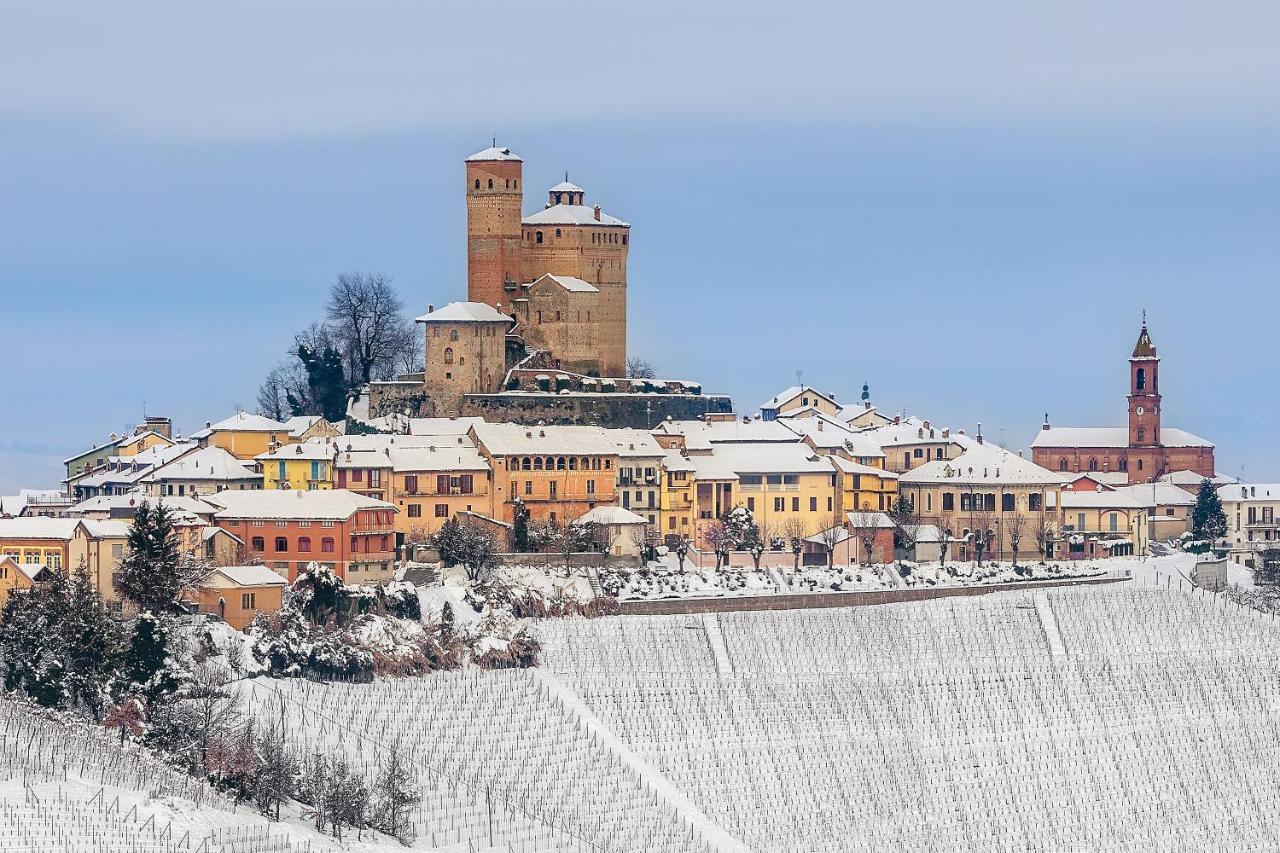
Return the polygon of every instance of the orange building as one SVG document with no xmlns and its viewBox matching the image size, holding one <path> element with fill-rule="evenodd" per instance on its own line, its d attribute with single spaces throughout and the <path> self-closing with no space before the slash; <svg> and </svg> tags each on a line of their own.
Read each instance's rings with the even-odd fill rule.
<svg viewBox="0 0 1280 853">
<path fill-rule="evenodd" d="M 327 566 L 348 583 L 385 583 L 393 579 L 395 505 L 342 489 L 316 491 L 286 490 L 224 491 L 203 499 L 218 508 L 213 521 L 245 543 L 245 551 L 291 582 L 311 561 Z"/>
<path fill-rule="evenodd" d="M 503 521 L 513 521 L 516 498 L 527 506 L 532 518 L 562 523 L 580 517 L 597 506 L 615 504 L 617 500 L 618 447 L 608 430 L 587 426 L 525 426 L 517 424 L 481 423 L 472 427 L 469 435 L 493 472 L 493 516 Z"/>
<path fill-rule="evenodd" d="M 273 570 L 260 565 L 218 567 L 203 583 L 197 593 L 198 611 L 215 615 L 237 630 L 244 631 L 259 613 L 277 611 L 282 607 L 284 591 L 289 583 Z"/>
</svg>

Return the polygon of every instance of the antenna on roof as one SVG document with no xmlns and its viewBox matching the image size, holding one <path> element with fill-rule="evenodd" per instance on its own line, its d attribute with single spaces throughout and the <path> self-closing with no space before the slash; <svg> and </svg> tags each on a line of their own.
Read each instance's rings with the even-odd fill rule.
<svg viewBox="0 0 1280 853">
<path fill-rule="evenodd" d="M 796 370 L 797 385 L 803 386 L 803 382 L 802 380 L 803 374 L 803 370 Z"/>
<path fill-rule="evenodd" d="M 496 134 L 494 134 L 492 138 L 492 147 L 496 147 Z"/>
<path fill-rule="evenodd" d="M 565 170 L 564 175 L 564 181 L 567 182 L 569 181 L 569 174 L 567 170 Z"/>
</svg>

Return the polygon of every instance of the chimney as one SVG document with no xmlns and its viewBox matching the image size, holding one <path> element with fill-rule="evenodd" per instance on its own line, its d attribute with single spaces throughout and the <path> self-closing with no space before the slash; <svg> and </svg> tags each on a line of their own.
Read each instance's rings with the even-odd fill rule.
<svg viewBox="0 0 1280 853">
<path fill-rule="evenodd" d="M 902 417 L 895 415 L 893 419 L 893 424 L 898 426 L 901 422 L 901 418 Z"/>
<path fill-rule="evenodd" d="M 930 430 L 931 424 L 930 426 L 930 421 L 926 420 L 923 423 L 923 429 L 927 431 Z"/>
<path fill-rule="evenodd" d="M 436 310 L 433 304 L 429 304 L 428 307 L 428 314 L 432 313 Z"/>
<path fill-rule="evenodd" d="M 977 432 L 975 437 L 978 444 L 983 445 L 984 441 L 982 433 L 981 423 L 979 422 L 977 426 Z"/>
<path fill-rule="evenodd" d="M 949 428 L 943 428 L 942 433 L 942 438 L 945 439 L 949 438 L 949 432 L 950 434 Z"/>
<path fill-rule="evenodd" d="M 595 221 L 601 221 L 601 209 L 599 204 L 595 204 L 593 210 L 593 214 Z"/>
</svg>

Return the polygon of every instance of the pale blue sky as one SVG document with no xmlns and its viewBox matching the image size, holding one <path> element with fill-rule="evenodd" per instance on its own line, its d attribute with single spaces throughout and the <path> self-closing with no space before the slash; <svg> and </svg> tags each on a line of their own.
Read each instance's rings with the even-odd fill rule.
<svg viewBox="0 0 1280 853">
<path fill-rule="evenodd" d="M 1076 3 L 1027 15 L 1025 4 L 563 4 L 442 3 L 338 3 L 87 4 L 73 13 L 0 1 L 0 297 L 6 340 L 0 368 L 0 492 L 57 483 L 60 459 L 149 412 L 170 414 L 184 432 L 253 402 L 256 385 L 299 327 L 318 317 L 326 285 L 338 271 L 375 270 L 393 275 L 414 310 L 464 296 L 462 158 L 497 136 L 524 156 L 531 191 L 569 174 L 595 200 L 634 225 L 630 278 L 632 349 L 674 376 L 697 378 L 750 411 L 803 368 L 806 379 L 852 400 L 865 379 L 882 407 L 907 410 L 1025 448 L 1046 408 L 1057 425 L 1121 424 L 1127 357 L 1144 306 L 1164 361 L 1165 422 L 1216 440 L 1222 471 L 1278 480 L 1280 465 L 1271 454 L 1280 408 L 1273 375 L 1280 223 L 1280 11 L 1270 3 Z"/>
</svg>

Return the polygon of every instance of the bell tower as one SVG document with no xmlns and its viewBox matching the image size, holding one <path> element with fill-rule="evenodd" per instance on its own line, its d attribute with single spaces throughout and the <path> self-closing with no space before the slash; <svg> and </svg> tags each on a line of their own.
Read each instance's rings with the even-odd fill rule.
<svg viewBox="0 0 1280 853">
<path fill-rule="evenodd" d="M 1130 359 L 1130 391 L 1128 397 L 1128 439 L 1130 447 L 1155 447 L 1160 445 L 1161 399 L 1158 381 L 1160 360 L 1148 331 L 1144 312 L 1142 325 L 1138 339 Z"/>
</svg>

